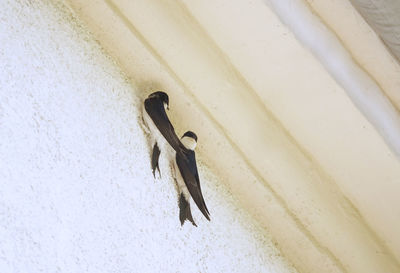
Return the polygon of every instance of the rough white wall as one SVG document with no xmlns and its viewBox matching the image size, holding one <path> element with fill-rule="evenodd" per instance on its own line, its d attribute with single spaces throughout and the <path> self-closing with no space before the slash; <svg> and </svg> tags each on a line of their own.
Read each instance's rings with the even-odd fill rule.
<svg viewBox="0 0 400 273">
<path fill-rule="evenodd" d="M 150 170 L 147 141 L 138 122 L 141 100 L 135 94 L 135 89 L 64 6 L 46 1 L 2 1 L 0 3 L 0 237 L 0 272 L 266 272 L 294 272 L 272 243 L 237 204 L 215 176 L 200 161 L 199 168 L 205 199 L 210 210 L 212 221 L 208 223 L 194 206 L 193 211 L 198 229 L 189 224 L 180 227 L 176 194 L 165 160 L 161 159 L 162 180 L 154 180 Z"/>
</svg>

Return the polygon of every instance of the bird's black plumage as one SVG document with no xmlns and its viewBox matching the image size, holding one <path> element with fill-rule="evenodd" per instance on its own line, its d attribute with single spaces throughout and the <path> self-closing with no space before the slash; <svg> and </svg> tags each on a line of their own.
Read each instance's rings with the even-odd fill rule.
<svg viewBox="0 0 400 273">
<path fill-rule="evenodd" d="M 154 179 L 155 177 L 155 170 L 157 169 L 161 178 L 161 173 L 159 167 L 159 157 L 161 152 L 156 142 L 153 147 L 153 149 L 151 161 L 152 168 Z"/>
<path fill-rule="evenodd" d="M 184 147 L 177 136 L 173 127 L 167 115 L 164 107 L 164 103 L 168 103 L 168 95 L 163 92 L 159 91 L 154 93 L 153 93 L 146 99 L 144 103 L 145 109 L 147 113 L 153 121 L 155 125 L 167 141 L 173 148 L 176 151 L 180 150 Z"/>
<path fill-rule="evenodd" d="M 191 150 L 186 149 L 185 154 L 181 151 L 177 151 L 176 156 L 176 162 L 183 179 L 188 190 L 194 201 L 204 216 L 210 221 L 209 213 L 202 194 L 201 189 L 197 167 L 196 163 L 195 152 Z"/>
<path fill-rule="evenodd" d="M 189 220 L 193 225 L 197 227 L 196 223 L 194 221 L 191 213 L 190 204 L 188 200 L 186 200 L 183 193 L 180 193 L 179 198 L 179 206 L 180 212 L 179 216 L 181 224 L 182 225 L 184 224 L 185 220 Z"/>
<path fill-rule="evenodd" d="M 191 131 L 186 131 L 188 132 L 185 132 L 183 136 L 182 135 L 182 139 L 184 137 L 188 137 L 193 138 L 197 143 L 197 139 L 198 139 L 196 134 L 195 133 Z"/>
</svg>

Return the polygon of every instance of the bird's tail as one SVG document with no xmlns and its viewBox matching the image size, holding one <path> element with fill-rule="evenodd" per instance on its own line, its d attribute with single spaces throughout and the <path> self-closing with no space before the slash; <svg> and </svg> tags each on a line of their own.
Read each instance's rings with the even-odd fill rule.
<svg viewBox="0 0 400 273">
<path fill-rule="evenodd" d="M 186 200 L 183 194 L 184 193 L 181 193 L 179 198 L 179 202 L 180 214 L 179 216 L 180 220 L 182 226 L 183 225 L 185 220 L 189 220 L 193 225 L 197 227 L 196 223 L 194 221 L 192 216 L 189 202 Z"/>
<path fill-rule="evenodd" d="M 155 179 L 155 174 L 156 168 L 158 171 L 161 179 L 161 175 L 159 167 L 159 157 L 161 152 L 156 142 L 154 145 L 152 155 L 151 162 L 153 175 Z"/>
</svg>

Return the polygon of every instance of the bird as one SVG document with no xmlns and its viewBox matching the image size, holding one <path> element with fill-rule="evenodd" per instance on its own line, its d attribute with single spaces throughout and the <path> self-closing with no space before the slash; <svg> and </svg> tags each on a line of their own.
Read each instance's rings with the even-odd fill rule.
<svg viewBox="0 0 400 273">
<path fill-rule="evenodd" d="M 153 148 L 151 159 L 152 172 L 154 177 L 156 169 L 161 174 L 158 161 L 162 149 L 169 161 L 173 177 L 176 183 L 179 197 L 178 203 L 180 211 L 179 217 L 182 226 L 186 220 L 188 220 L 195 226 L 197 226 L 192 217 L 190 206 L 190 197 L 192 197 L 195 203 L 206 218 L 210 221 L 209 212 L 204 200 L 201 190 L 194 149 L 197 147 L 197 135 L 191 131 L 188 131 L 179 139 L 166 113 L 169 108 L 169 97 L 164 91 L 157 91 L 152 93 L 145 99 L 142 116 L 146 131 L 151 137 L 151 144 Z"/>
<path fill-rule="evenodd" d="M 172 173 L 177 184 L 179 199 L 179 206 L 180 212 L 179 217 L 182 226 L 187 219 L 195 226 L 197 226 L 192 217 L 190 206 L 190 197 L 192 197 L 196 205 L 208 221 L 210 221 L 210 214 L 204 200 L 201 189 L 199 176 L 197 168 L 196 159 L 194 150 L 197 145 L 197 135 L 191 131 L 186 131 L 181 139 L 181 142 L 186 149 L 176 151 L 175 160 L 169 163 L 172 165 Z"/>
<path fill-rule="evenodd" d="M 151 161 L 153 176 L 155 177 L 156 168 L 161 176 L 158 161 L 161 152 L 160 148 L 165 147 L 166 141 L 175 151 L 185 149 L 185 148 L 179 139 L 165 111 L 169 109 L 169 99 L 168 94 L 162 91 L 157 91 L 150 94 L 145 100 L 142 112 L 142 116 L 146 131 L 151 137 L 151 146 L 153 147 Z"/>
</svg>

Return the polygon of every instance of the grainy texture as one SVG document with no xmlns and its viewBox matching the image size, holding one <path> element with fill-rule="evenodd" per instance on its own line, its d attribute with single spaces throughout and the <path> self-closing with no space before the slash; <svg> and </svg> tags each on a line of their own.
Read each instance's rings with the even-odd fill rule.
<svg viewBox="0 0 400 273">
<path fill-rule="evenodd" d="M 195 228 L 187 223 L 181 228 L 178 217 L 177 197 L 165 159 L 161 158 L 162 180 L 154 180 L 151 173 L 149 151 L 146 138 L 139 124 L 139 108 L 141 101 L 135 96 L 135 89 L 89 35 L 63 5 L 45 1 L 0 1 L 0 142 L 0 272 L 295 272 L 280 255 L 269 238 L 263 234 L 225 189 L 220 181 L 199 161 L 199 171 L 205 198 L 213 220 L 208 223 L 194 206 L 193 213 L 199 227 Z"/>
</svg>

